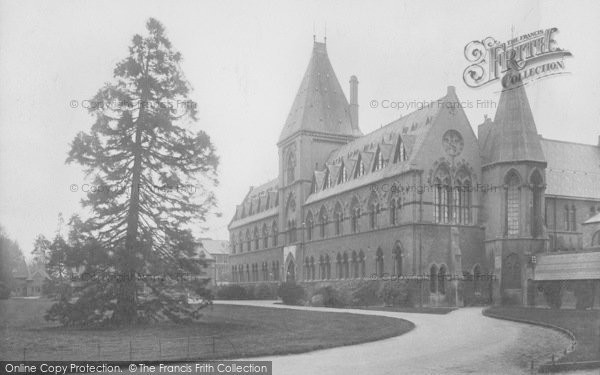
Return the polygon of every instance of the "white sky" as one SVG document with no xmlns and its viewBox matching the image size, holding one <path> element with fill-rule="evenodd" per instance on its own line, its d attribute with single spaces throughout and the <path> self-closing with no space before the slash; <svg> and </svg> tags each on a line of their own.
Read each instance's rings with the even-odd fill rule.
<svg viewBox="0 0 600 375">
<path fill-rule="evenodd" d="M 503 41 L 510 38 L 512 25 L 516 35 L 558 26 L 557 45 L 572 52 L 574 56 L 566 62 L 569 75 L 545 79 L 527 88 L 539 132 L 549 138 L 596 144 L 600 133 L 600 69 L 600 2 L 594 1 L 296 1 L 135 1 L 119 2 L 97 1 L 0 1 L 0 223 L 28 254 L 38 233 L 53 237 L 59 211 L 66 217 L 80 211 L 81 192 L 70 193 L 69 185 L 85 183 L 80 166 L 63 164 L 75 133 L 89 129 L 93 119 L 82 108 L 70 108 L 70 101 L 90 99 L 105 82 L 110 81 L 115 63 L 125 57 L 133 34 L 145 32 L 145 21 L 152 16 L 162 21 L 173 44 L 184 56 L 183 69 L 195 90 L 191 97 L 199 103 L 199 128 L 209 132 L 221 158 L 220 185 L 216 190 L 223 218 L 210 218 L 208 232 L 196 234 L 227 240 L 227 222 L 251 185 L 258 185 L 277 176 L 277 141 L 311 54 L 313 29 L 321 41 L 326 25 L 328 53 L 346 95 L 350 74 L 359 78 L 360 127 L 365 134 L 407 112 L 369 107 L 370 100 L 413 101 L 434 100 L 444 95 L 448 85 L 456 86 L 459 98 L 470 101 L 498 99 L 498 84 L 479 89 L 468 88 L 461 79 L 467 63 L 462 51 L 468 42 L 491 36 Z M 474 129 L 486 113 L 493 116 L 495 109 L 466 109 Z"/>
</svg>

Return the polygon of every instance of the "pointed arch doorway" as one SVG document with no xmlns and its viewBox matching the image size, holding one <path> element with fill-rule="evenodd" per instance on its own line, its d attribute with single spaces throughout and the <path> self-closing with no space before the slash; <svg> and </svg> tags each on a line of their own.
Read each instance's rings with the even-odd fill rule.
<svg viewBox="0 0 600 375">
<path fill-rule="evenodd" d="M 295 265 L 293 259 L 289 261 L 287 268 L 286 277 L 286 281 L 289 282 L 294 282 L 295 280 Z"/>
</svg>

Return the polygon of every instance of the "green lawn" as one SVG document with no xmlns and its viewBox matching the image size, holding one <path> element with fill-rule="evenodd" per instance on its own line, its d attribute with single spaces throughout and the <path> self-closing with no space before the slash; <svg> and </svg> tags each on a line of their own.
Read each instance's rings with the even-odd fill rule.
<svg viewBox="0 0 600 375">
<path fill-rule="evenodd" d="M 0 301 L 0 358 L 14 360 L 25 358 L 29 360 L 45 360 L 52 359 L 79 360 L 100 359 L 107 360 L 152 359 L 157 360 L 162 358 L 177 359 L 233 358 L 238 357 L 294 353 L 372 341 L 400 335 L 414 328 L 413 323 L 393 318 L 368 316 L 348 313 L 320 312 L 225 305 L 216 305 L 205 309 L 203 317 L 196 323 L 187 325 L 165 324 L 119 329 L 87 329 L 63 328 L 47 322 L 43 318 L 44 312 L 52 302 L 45 300 L 12 299 Z"/>
<path fill-rule="evenodd" d="M 485 312 L 507 318 L 532 321 L 546 323 L 569 330 L 575 335 L 577 343 L 575 350 L 560 360 L 560 362 L 572 362 L 600 360 L 600 335 L 598 334 L 600 327 L 600 311 L 596 310 L 579 311 L 577 310 L 557 310 L 537 308 L 513 307 L 492 307 Z"/>
</svg>

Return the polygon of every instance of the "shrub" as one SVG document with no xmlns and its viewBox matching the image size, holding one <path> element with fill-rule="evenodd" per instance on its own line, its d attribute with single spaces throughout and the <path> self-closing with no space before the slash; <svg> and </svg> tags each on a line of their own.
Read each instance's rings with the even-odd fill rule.
<svg viewBox="0 0 600 375">
<path fill-rule="evenodd" d="M 276 284 L 261 283 L 254 286 L 253 295 L 253 299 L 260 299 L 264 300 L 269 299 L 274 299 L 277 297 L 277 293 Z"/>
<path fill-rule="evenodd" d="M 554 309 L 559 309 L 562 304 L 562 283 L 555 281 L 550 281 L 542 284 L 543 293 L 547 304 Z"/>
<path fill-rule="evenodd" d="M 379 297 L 378 293 L 380 286 L 378 281 L 374 280 L 365 280 L 363 281 L 359 281 L 354 287 L 351 292 L 352 298 L 352 306 L 372 306 L 380 304 L 382 301 Z"/>
<path fill-rule="evenodd" d="M 8 299 L 10 296 L 10 292 L 11 292 L 9 287 L 6 283 L 0 282 L 0 299 Z"/>
<path fill-rule="evenodd" d="M 386 282 L 382 283 L 379 289 L 378 294 L 379 298 L 383 301 L 386 306 L 406 306 L 409 301 L 409 297 L 408 288 L 406 284 L 398 281 L 392 282 Z"/>
<path fill-rule="evenodd" d="M 321 296 L 323 306 L 328 307 L 343 307 L 347 306 L 351 304 L 352 298 L 348 290 L 341 285 L 336 286 L 326 286 L 319 288 L 314 292 L 313 296 Z"/>
<path fill-rule="evenodd" d="M 220 286 L 217 290 L 216 294 L 218 299 L 231 300 L 239 300 L 248 299 L 248 294 L 247 290 L 243 287 L 239 285 L 234 284 L 232 285 L 228 285 Z"/>
<path fill-rule="evenodd" d="M 589 281 L 577 281 L 574 285 L 574 293 L 576 297 L 576 309 L 580 310 L 584 310 L 592 307 L 594 302 L 594 287 L 593 282 Z"/>
<path fill-rule="evenodd" d="M 301 305 L 305 297 L 305 292 L 304 288 L 300 285 L 293 282 L 283 282 L 279 287 L 277 295 L 281 298 L 284 304 L 293 305 Z"/>
</svg>

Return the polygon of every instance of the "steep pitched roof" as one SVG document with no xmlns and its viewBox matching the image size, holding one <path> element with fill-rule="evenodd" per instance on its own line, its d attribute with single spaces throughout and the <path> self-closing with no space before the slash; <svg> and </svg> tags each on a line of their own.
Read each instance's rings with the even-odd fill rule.
<svg viewBox="0 0 600 375">
<path fill-rule="evenodd" d="M 223 254 L 229 254 L 229 242 L 225 240 L 221 240 L 203 239 L 201 243 L 203 247 L 208 253 L 212 255 Z"/>
<path fill-rule="evenodd" d="M 274 211 L 277 204 L 278 179 L 274 179 L 257 187 L 252 187 L 240 205 L 237 205 L 236 212 L 229 225 L 236 223 L 236 225 L 240 224 L 243 222 L 251 222 L 258 218 L 271 215 Z M 266 204 L 262 204 L 269 198 L 269 207 L 266 209 Z M 252 214 L 250 214 L 250 208 L 252 205 Z M 260 206 L 258 203 L 260 197 Z"/>
<path fill-rule="evenodd" d="M 327 54 L 325 43 L 314 42 L 312 56 L 279 139 L 281 141 L 295 133 L 302 130 L 331 134 L 357 136 L 361 135 L 360 131 L 352 126 L 348 102 L 332 67 Z"/>
<path fill-rule="evenodd" d="M 540 142 L 547 162 L 546 173 L 546 195 L 553 195 L 585 198 L 600 199 L 600 147 L 595 145 L 580 144 L 568 142 L 540 138 Z"/>
<path fill-rule="evenodd" d="M 434 123 L 437 116 L 445 106 L 437 104 L 449 100 L 457 100 L 454 93 L 449 91 L 447 95 L 436 101 L 432 101 L 433 105 L 426 106 L 396 120 L 368 134 L 347 143 L 331 153 L 326 164 L 340 165 L 343 161 L 349 174 L 355 172 L 359 154 L 365 165 L 365 175 L 355 179 L 353 173 L 347 182 L 338 184 L 331 188 L 322 190 L 322 185 L 317 185 L 317 192 L 309 196 L 306 203 L 311 203 L 338 194 L 343 191 L 349 190 L 372 183 L 382 178 L 400 174 L 415 168 L 417 160 L 417 154 Z M 384 168 L 378 171 L 371 171 L 372 160 L 378 147 L 382 147 L 382 151 L 387 152 L 387 147 L 391 147 L 389 154 L 389 160 Z M 402 139 L 408 159 L 394 164 L 392 159 L 398 146 L 397 142 L 399 135 Z M 315 171 L 315 176 L 319 176 L 320 171 Z"/>
<path fill-rule="evenodd" d="M 532 161 L 545 162 L 536 127 L 529 103 L 523 85 L 515 86 L 508 85 L 502 92 L 500 98 L 493 125 L 484 142 L 482 150 L 484 164 L 515 161 Z M 509 82 L 512 71 L 508 71 L 503 82 Z"/>
</svg>

